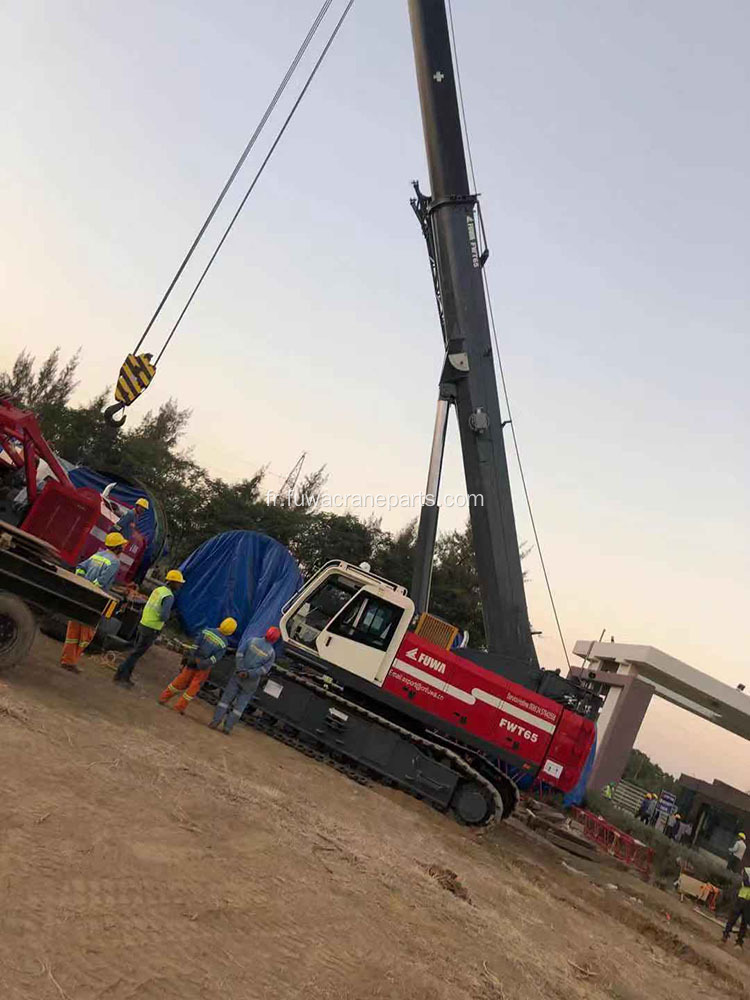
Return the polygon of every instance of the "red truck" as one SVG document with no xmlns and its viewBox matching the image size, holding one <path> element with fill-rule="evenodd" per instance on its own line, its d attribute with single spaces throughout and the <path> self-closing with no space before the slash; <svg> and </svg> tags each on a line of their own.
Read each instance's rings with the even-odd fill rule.
<svg viewBox="0 0 750 1000">
<path fill-rule="evenodd" d="M 27 655 L 36 631 L 37 619 L 53 616 L 71 618 L 96 627 L 110 602 L 110 597 L 71 572 L 75 565 L 102 546 L 104 538 L 123 510 L 93 489 L 78 489 L 72 484 L 65 469 L 44 438 L 34 414 L 16 407 L 9 399 L 0 399 L 0 669 L 20 662 Z M 118 582 L 125 585 L 133 579 L 143 557 L 147 541 L 135 530 L 124 553 Z"/>
<path fill-rule="evenodd" d="M 104 538 L 127 508 L 92 489 L 74 487 L 66 470 L 45 439 L 34 414 L 17 407 L 7 399 L 0 399 L 0 481 L 6 495 L 2 519 L 53 546 L 66 566 L 73 567 L 103 546 Z M 122 556 L 118 583 L 125 585 L 133 580 L 146 551 L 147 539 L 134 529 Z M 11 495 L 16 496 L 14 503 L 9 500 Z"/>
</svg>

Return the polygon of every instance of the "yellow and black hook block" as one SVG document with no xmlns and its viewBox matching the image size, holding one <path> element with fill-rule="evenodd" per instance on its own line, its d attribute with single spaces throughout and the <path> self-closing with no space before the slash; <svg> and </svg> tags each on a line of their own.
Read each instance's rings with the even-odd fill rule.
<svg viewBox="0 0 750 1000">
<path fill-rule="evenodd" d="M 129 354 L 121 366 L 114 395 L 117 402 L 105 410 L 105 420 L 112 426 L 119 427 L 123 425 L 126 418 L 124 412 L 118 420 L 115 416 L 136 400 L 150 384 L 156 372 L 156 368 L 152 361 L 152 355 L 148 353 L 139 355 Z"/>
</svg>

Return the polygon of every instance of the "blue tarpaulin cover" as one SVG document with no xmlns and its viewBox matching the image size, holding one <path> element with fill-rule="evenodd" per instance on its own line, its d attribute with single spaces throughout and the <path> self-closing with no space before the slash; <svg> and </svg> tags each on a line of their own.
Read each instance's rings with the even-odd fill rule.
<svg viewBox="0 0 750 1000">
<path fill-rule="evenodd" d="M 118 483 L 110 492 L 111 498 L 132 508 L 140 497 L 147 499 L 150 506 L 139 519 L 137 529 L 147 539 L 147 546 L 142 567 L 143 573 L 159 556 L 164 554 L 166 535 L 165 525 L 157 521 L 158 505 L 153 495 L 140 485 L 119 479 L 116 474 L 110 474 L 82 466 L 76 466 L 68 470 L 69 477 L 75 488 L 88 488 L 101 493 L 112 482 Z"/>
<path fill-rule="evenodd" d="M 186 631 L 192 635 L 205 627 L 215 627 L 226 617 L 235 617 L 239 628 L 231 640 L 235 647 L 244 637 L 263 635 L 270 626 L 278 624 L 282 607 L 301 586 L 303 579 L 294 557 L 282 544 L 268 536 L 254 532 L 237 530 L 219 534 L 196 549 L 180 566 L 186 581 L 178 594 L 176 605 Z"/>
<path fill-rule="evenodd" d="M 593 765 L 597 747 L 596 734 L 589 754 L 578 781 L 574 788 L 564 796 L 563 803 L 564 807 L 579 806 L 584 802 L 586 787 Z"/>
</svg>

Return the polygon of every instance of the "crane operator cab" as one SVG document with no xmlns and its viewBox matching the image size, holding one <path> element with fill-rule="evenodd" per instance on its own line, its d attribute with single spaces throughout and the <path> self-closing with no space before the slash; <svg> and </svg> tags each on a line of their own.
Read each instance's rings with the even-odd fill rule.
<svg viewBox="0 0 750 1000">
<path fill-rule="evenodd" d="M 333 561 L 324 565 L 287 605 L 281 618 L 281 631 L 285 642 L 306 660 L 337 666 L 378 685 L 382 683 L 414 616 L 415 608 L 404 587 L 389 582 L 364 569 L 342 561 Z"/>
</svg>

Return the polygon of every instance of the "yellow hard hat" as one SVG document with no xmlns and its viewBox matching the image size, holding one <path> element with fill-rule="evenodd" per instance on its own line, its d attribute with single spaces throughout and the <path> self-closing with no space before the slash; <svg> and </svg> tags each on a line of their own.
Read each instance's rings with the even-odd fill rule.
<svg viewBox="0 0 750 1000">
<path fill-rule="evenodd" d="M 112 548 L 121 547 L 126 545 L 127 541 L 122 534 L 116 531 L 114 531 L 107 534 L 105 538 L 105 547 Z"/>
<path fill-rule="evenodd" d="M 166 581 L 169 582 L 184 583 L 185 580 L 180 570 L 173 569 L 168 572 L 166 576 Z"/>
<path fill-rule="evenodd" d="M 135 506 L 140 507 L 147 510 L 150 506 L 149 501 L 145 498 L 141 497 L 135 501 Z"/>
<path fill-rule="evenodd" d="M 744 832 L 740 832 L 738 835 L 740 839 L 745 840 L 746 838 Z"/>
<path fill-rule="evenodd" d="M 228 617 L 223 620 L 219 626 L 219 630 L 223 635 L 230 636 L 237 630 L 237 622 L 233 617 Z"/>
</svg>

